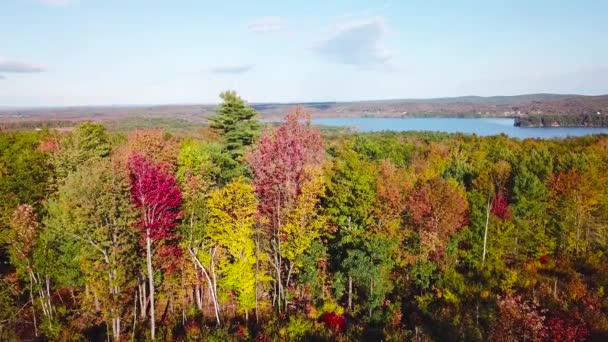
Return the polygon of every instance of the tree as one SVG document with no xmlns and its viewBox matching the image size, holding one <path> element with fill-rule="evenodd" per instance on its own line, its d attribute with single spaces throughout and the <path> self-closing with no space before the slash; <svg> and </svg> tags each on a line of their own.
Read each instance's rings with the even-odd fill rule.
<svg viewBox="0 0 608 342">
<path fill-rule="evenodd" d="M 165 241 L 175 239 L 174 230 L 181 215 L 182 195 L 174 177 L 170 176 L 166 167 L 161 164 L 156 164 L 137 154 L 132 154 L 129 160 L 130 182 L 131 186 L 130 190 L 132 202 L 140 211 L 139 225 L 145 242 L 145 248 L 150 304 L 150 323 L 152 340 L 155 338 L 155 315 L 154 292 L 154 274 L 152 262 L 153 243 L 161 243 Z"/>
<path fill-rule="evenodd" d="M 511 218 L 508 200 L 508 184 L 511 174 L 511 164 L 504 160 L 498 160 L 495 164 L 488 160 L 484 160 L 479 166 L 480 170 L 477 177 L 473 183 L 475 189 L 469 192 L 470 213 L 469 214 L 471 225 L 475 232 L 476 237 L 483 235 L 483 248 L 481 254 L 481 268 L 485 266 L 487 250 L 487 244 L 490 233 L 491 214 L 502 220 Z M 483 231 L 479 232 L 481 226 L 483 226 Z M 486 213 L 481 214 L 482 210 Z"/>
<path fill-rule="evenodd" d="M 489 340 L 506 341 L 516 340 L 533 341 L 543 340 L 546 336 L 545 320 L 546 319 L 544 310 L 540 309 L 537 304 L 524 301 L 521 297 L 508 295 L 503 297 L 499 297 L 497 301 L 498 307 L 498 317 L 492 328 Z"/>
<path fill-rule="evenodd" d="M 405 231 L 403 223 L 409 194 L 413 189 L 413 181 L 403 169 L 398 168 L 389 160 L 385 160 L 379 165 L 378 176 L 376 183 L 377 199 L 375 218 L 377 218 L 377 224 L 375 229 L 380 236 L 384 237 L 393 242 L 395 248 L 392 255 L 396 264 L 403 265 L 405 262 L 407 251 L 401 246 L 410 231 Z"/>
<path fill-rule="evenodd" d="M 234 291 L 238 301 L 240 309 L 248 318 L 248 312 L 256 307 L 255 278 L 255 272 L 254 267 L 256 263 L 254 236 L 255 217 L 257 209 L 257 200 L 253 191 L 253 187 L 246 182 L 244 178 L 238 178 L 223 188 L 213 191 L 210 195 L 208 206 L 210 210 L 207 235 L 211 241 L 221 248 L 226 256 L 219 266 L 219 272 L 222 277 L 221 287 L 228 291 Z"/>
<path fill-rule="evenodd" d="M 41 209 L 43 201 L 47 194 L 49 180 L 53 174 L 53 169 L 49 162 L 49 155 L 39 149 L 40 142 L 44 137 L 43 133 L 18 132 L 0 133 L 0 231 L 3 231 L 9 227 L 12 214 L 19 205 L 27 203 L 33 207 L 35 212 Z"/>
<path fill-rule="evenodd" d="M 226 180 L 223 170 L 223 162 L 230 159 L 218 143 L 207 143 L 196 140 L 188 140 L 183 143 L 178 156 L 178 162 L 177 177 L 182 189 L 184 215 L 182 228 L 184 236 L 191 237 L 183 246 L 187 253 L 192 257 L 189 250 L 204 235 L 202 232 L 206 227 L 209 209 L 207 204 L 210 192 Z M 203 310 L 203 294 L 204 290 L 197 264 L 195 259 L 192 270 L 195 299 L 198 310 Z"/>
<path fill-rule="evenodd" d="M 548 189 L 542 180 L 525 166 L 520 166 L 515 174 L 514 179 L 513 195 L 515 202 L 513 209 L 514 220 L 517 230 L 512 240 L 514 255 L 522 252 L 526 255 L 538 255 L 542 246 L 551 247 L 546 239 L 546 226 L 548 221 L 546 213 L 547 209 L 547 201 Z"/>
<path fill-rule="evenodd" d="M 284 245 L 296 237 L 288 223 L 291 214 L 300 217 L 291 217 L 292 220 L 303 219 L 299 226 L 307 226 L 311 229 L 318 229 L 319 225 L 308 226 L 316 217 L 308 215 L 301 216 L 292 211 L 298 207 L 298 200 L 303 193 L 305 186 L 315 178 L 315 169 L 319 169 L 323 165 L 324 157 L 324 150 L 320 133 L 317 129 L 312 128 L 309 121 L 303 122 L 306 115 L 301 107 L 297 107 L 287 115 L 286 120 L 276 131 L 267 132 L 262 135 L 248 159 L 253 177 L 253 184 L 260 202 L 259 211 L 265 222 L 267 236 L 270 241 L 271 262 L 275 271 L 277 310 L 281 311 L 281 301 L 287 301 L 286 287 L 288 287 L 293 266 L 296 261 L 292 256 L 283 261 L 285 254 Z M 318 194 L 307 193 L 306 196 L 310 196 L 314 199 Z M 309 200 L 306 207 L 316 203 Z"/>
<path fill-rule="evenodd" d="M 253 145 L 260 132 L 260 126 L 257 119 L 257 114 L 253 108 L 246 105 L 245 101 L 238 96 L 236 92 L 232 91 L 226 91 L 219 94 L 223 101 L 217 110 L 215 115 L 208 118 L 211 122 L 210 127 L 218 131 L 222 137 L 225 148 L 228 153 L 233 160 L 238 163 L 244 154 L 246 147 Z"/>
<path fill-rule="evenodd" d="M 389 272 L 378 272 L 377 261 L 383 261 L 378 255 L 374 256 L 371 251 L 375 245 L 371 240 L 379 236 L 374 234 L 377 221 L 375 216 L 376 212 L 378 180 L 378 172 L 374 164 L 367 161 L 349 147 L 338 150 L 327 181 L 327 191 L 323 199 L 324 206 L 331 221 L 333 233 L 329 244 L 329 248 L 333 263 L 332 268 L 336 271 L 334 286 L 337 293 L 343 293 L 341 278 L 343 273 L 346 278 L 347 288 L 347 307 L 351 309 L 357 285 L 369 290 L 373 281 L 380 281 L 375 277 Z M 366 269 L 365 273 L 360 272 L 362 268 Z"/>
<path fill-rule="evenodd" d="M 12 215 L 10 226 L 12 228 L 7 240 L 10 241 L 8 250 L 13 264 L 23 276 L 28 278 L 29 284 L 29 294 L 32 310 L 32 314 L 35 336 L 38 336 L 38 329 L 35 308 L 34 291 L 38 291 L 40 298 L 40 303 L 45 317 L 49 318 L 52 314 L 52 308 L 50 300 L 50 293 L 45 292 L 41 284 L 40 276 L 35 272 L 32 258 L 32 254 L 40 226 L 35 214 L 33 207 L 27 204 L 22 204 L 16 208 Z"/>
<path fill-rule="evenodd" d="M 87 284 L 94 294 L 96 304 L 101 300 L 102 312 L 107 322 L 111 321 L 113 339 L 119 342 L 121 334 L 121 317 L 125 309 L 124 304 L 126 297 L 129 293 L 128 288 L 132 283 L 131 272 L 136 266 L 134 258 L 138 245 L 136 233 L 132 226 L 135 221 L 135 210 L 129 199 L 129 183 L 126 175 L 115 167 L 110 159 L 103 159 L 81 165 L 76 172 L 69 174 L 52 199 L 48 207 L 49 215 L 45 223 L 51 229 L 66 243 L 75 244 L 78 249 L 77 257 L 81 266 L 81 272 L 85 275 Z"/>
<path fill-rule="evenodd" d="M 72 134 L 60 141 L 58 149 L 53 156 L 53 161 L 59 182 L 69 175 L 69 173 L 73 172 L 81 165 L 90 160 L 107 157 L 111 151 L 111 147 L 108 134 L 104 125 L 97 123 L 84 123 L 76 126 Z"/>
<path fill-rule="evenodd" d="M 599 192 L 597 187 L 591 183 L 591 179 L 575 169 L 558 173 L 550 178 L 550 191 L 549 193 L 551 205 L 549 210 L 553 217 L 553 228 L 554 237 L 557 241 L 556 254 L 561 255 L 572 255 L 576 257 L 580 256 L 584 252 L 588 251 L 591 224 L 590 220 L 591 214 L 595 209 L 599 201 Z"/>
<path fill-rule="evenodd" d="M 462 191 L 455 184 L 440 178 L 435 178 L 418 185 L 409 197 L 407 206 L 411 223 L 422 234 L 429 233 L 436 234 L 441 241 L 446 242 L 450 236 L 466 224 L 467 203 L 464 198 Z"/>
<path fill-rule="evenodd" d="M 123 152 L 125 159 L 128 159 L 134 153 L 140 154 L 148 160 L 157 163 L 165 164 L 171 168 L 175 167 L 175 163 L 178 152 L 179 145 L 176 139 L 163 129 L 136 129 L 128 135 L 126 148 Z"/>
<path fill-rule="evenodd" d="M 310 167 L 305 170 L 309 178 L 303 185 L 291 211 L 286 216 L 281 236 L 282 242 L 282 259 L 286 261 L 287 267 L 286 290 L 289 289 L 290 282 L 296 273 L 299 274 L 302 267 L 304 267 L 305 259 L 309 256 L 314 243 L 320 239 L 325 232 L 326 217 L 320 213 L 320 209 L 319 205 L 320 199 L 324 192 L 324 181 L 319 167 Z M 288 295 L 286 292 L 285 296 L 287 300 Z"/>
</svg>

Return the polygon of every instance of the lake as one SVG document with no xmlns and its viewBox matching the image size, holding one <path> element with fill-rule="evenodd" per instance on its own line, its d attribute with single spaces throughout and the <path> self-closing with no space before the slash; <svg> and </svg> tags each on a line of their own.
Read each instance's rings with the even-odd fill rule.
<svg viewBox="0 0 608 342">
<path fill-rule="evenodd" d="M 453 133 L 475 134 L 482 136 L 505 134 L 511 137 L 523 139 L 528 138 L 562 138 L 572 136 L 582 136 L 596 134 L 608 134 L 608 128 L 561 127 L 557 128 L 550 127 L 542 128 L 523 128 L 514 126 L 514 119 L 506 118 L 321 118 L 312 120 L 314 124 L 330 126 L 350 127 L 359 132 L 396 131 L 427 131 Z"/>
</svg>

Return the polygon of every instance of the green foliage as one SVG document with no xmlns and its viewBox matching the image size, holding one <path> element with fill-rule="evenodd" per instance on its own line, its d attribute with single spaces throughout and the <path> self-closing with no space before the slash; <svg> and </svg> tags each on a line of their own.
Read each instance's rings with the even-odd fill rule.
<svg viewBox="0 0 608 342">
<path fill-rule="evenodd" d="M 39 149 L 40 143 L 48 137 L 48 133 L 10 132 L 8 133 L 0 134 L 0 232 L 8 227 L 9 221 L 14 209 L 21 204 L 30 204 L 38 211 L 41 207 L 41 202 L 47 195 L 48 181 L 52 174 L 52 170 L 49 166 L 49 156 Z"/>
<path fill-rule="evenodd" d="M 209 135 L 179 139 L 161 129 L 135 131 L 127 137 L 108 134 L 102 125 L 86 123 L 67 133 L 0 133 L 0 235 L 2 239 L 0 278 L 0 340 L 106 340 L 116 318 L 121 322 L 121 339 L 146 339 L 149 299 L 140 261 L 143 247 L 126 167 L 126 152 L 139 151 L 159 163 L 159 170 L 178 181 L 183 199 L 182 205 L 149 207 L 152 211 L 178 218 L 179 230 L 167 233 L 167 243 L 154 244 L 154 263 L 161 265 L 153 274 L 160 338 L 179 340 L 471 340 L 517 340 L 521 331 L 528 339 L 545 340 L 546 333 L 582 331 L 597 339 L 608 333 L 608 316 L 604 289 L 608 288 L 608 137 L 602 136 L 556 140 L 516 140 L 504 136 L 486 137 L 424 133 L 387 133 L 353 134 L 333 131 L 324 137 L 303 121 L 300 108 L 286 124 L 259 139 L 250 179 L 243 177 L 243 155 L 258 134 L 254 111 L 233 93 L 226 93 L 211 126 L 221 134 L 221 143 Z M 326 312 L 346 316 L 346 331 L 327 327 L 320 318 Z M 151 185 L 155 204 L 170 195 Z"/>
<path fill-rule="evenodd" d="M 77 169 L 81 165 L 88 161 L 103 158 L 109 155 L 111 149 L 110 140 L 106 128 L 102 124 L 94 123 L 85 123 L 77 125 L 72 134 L 64 138 L 60 141 L 58 149 L 53 156 L 53 161 L 59 182 Z"/>
<path fill-rule="evenodd" d="M 302 339 L 312 331 L 313 325 L 311 321 L 305 318 L 298 316 L 291 316 L 286 326 L 280 330 L 279 335 L 285 338 L 290 341 L 297 341 Z"/>
<path fill-rule="evenodd" d="M 254 271 L 255 259 L 254 229 L 257 201 L 254 195 L 252 187 L 243 178 L 239 178 L 220 189 L 216 190 L 210 194 L 208 203 L 209 211 L 209 216 L 206 234 L 211 243 L 220 247 L 225 255 L 219 262 L 220 286 L 226 291 L 234 291 L 237 297 L 240 311 L 247 312 L 255 307 L 255 275 Z"/>
<path fill-rule="evenodd" d="M 230 156 L 235 161 L 240 161 L 245 151 L 246 147 L 251 146 L 260 133 L 260 125 L 257 119 L 257 114 L 252 107 L 247 106 L 244 100 L 239 97 L 234 91 L 227 91 L 219 94 L 223 101 L 217 110 L 215 115 L 208 118 L 211 122 L 210 127 L 218 131 L 222 137 L 225 149 Z"/>
<path fill-rule="evenodd" d="M 44 250 L 54 254 L 57 248 L 60 252 L 54 262 L 65 263 L 74 271 L 76 265 L 69 264 L 75 262 L 79 273 L 73 274 L 53 268 L 48 271 L 60 284 L 73 285 L 84 282 L 89 286 L 96 300 L 101 302 L 104 318 L 109 321 L 122 315 L 128 287 L 134 285 L 133 271 L 137 266 L 137 254 L 133 252 L 138 250 L 138 236 L 133 228 L 135 221 L 135 210 L 129 198 L 129 184 L 124 174 L 116 171 L 110 159 L 94 159 L 80 166 L 76 171 L 69 174 L 49 203 L 47 218 L 45 222 L 52 247 Z"/>
</svg>

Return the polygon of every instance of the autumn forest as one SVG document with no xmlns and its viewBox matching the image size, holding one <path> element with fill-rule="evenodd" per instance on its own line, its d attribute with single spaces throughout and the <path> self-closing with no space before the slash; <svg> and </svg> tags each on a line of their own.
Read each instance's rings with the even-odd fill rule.
<svg viewBox="0 0 608 342">
<path fill-rule="evenodd" d="M 111 132 L 101 123 L 82 122 L 70 130 L 0 130 L 0 340 L 17 341 L 145 341 L 571 341 L 606 340 L 608 336 L 608 158 L 608 135 L 549 140 L 420 132 L 355 133 L 313 126 L 304 107 L 291 108 L 280 123 L 261 123 L 255 110 L 234 92 L 228 91 L 207 127 L 193 135 L 164 129 L 135 129 L 125 133 Z"/>
</svg>

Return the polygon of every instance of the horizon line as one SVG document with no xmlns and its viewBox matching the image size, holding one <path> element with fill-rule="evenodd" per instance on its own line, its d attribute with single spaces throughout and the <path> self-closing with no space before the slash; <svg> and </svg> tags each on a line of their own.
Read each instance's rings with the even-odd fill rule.
<svg viewBox="0 0 608 342">
<path fill-rule="evenodd" d="M 556 96 L 591 97 L 597 97 L 608 96 L 608 93 L 591 95 L 587 94 L 561 93 L 547 93 L 541 92 L 539 93 L 527 93 L 512 95 L 493 95 L 489 96 L 473 95 L 448 96 L 442 97 L 398 98 L 373 99 L 359 100 L 321 100 L 317 101 L 269 102 L 250 102 L 245 100 L 248 105 L 293 105 L 322 104 L 331 103 L 335 104 L 344 103 L 385 102 L 396 101 L 419 101 L 440 100 L 466 98 L 478 98 L 485 99 L 503 97 L 541 96 L 545 95 Z M 118 104 L 101 104 L 79 105 L 61 105 L 55 106 L 51 105 L 29 106 L 0 106 L 0 111 L 11 110 L 61 109 L 96 108 L 117 108 L 140 107 L 182 106 L 217 106 L 222 102 L 220 101 L 214 103 L 196 102 L 172 103 L 162 103 Z"/>
</svg>

